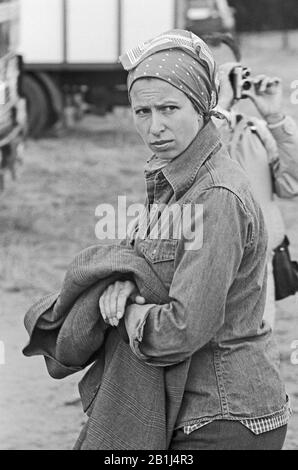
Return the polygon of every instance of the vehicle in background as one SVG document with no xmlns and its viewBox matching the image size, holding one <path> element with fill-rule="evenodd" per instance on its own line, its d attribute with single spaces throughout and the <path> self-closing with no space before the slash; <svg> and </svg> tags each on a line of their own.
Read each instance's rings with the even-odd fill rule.
<svg viewBox="0 0 298 470">
<path fill-rule="evenodd" d="M 187 13 L 186 28 L 193 31 L 195 34 L 202 35 L 213 33 L 234 33 L 235 27 L 234 9 L 229 6 L 227 0 L 187 0 Z"/>
<path fill-rule="evenodd" d="M 123 52 L 139 43 L 169 29 L 186 27 L 190 4 L 189 0 L 21 0 L 20 43 L 20 53 L 23 57 L 24 69 L 22 84 L 23 93 L 27 100 L 28 125 L 29 133 L 32 137 L 39 137 L 48 128 L 57 122 L 68 122 L 83 115 L 87 111 L 103 115 L 117 105 L 127 105 L 126 80 L 127 74 L 118 62 L 118 58 Z"/>
<path fill-rule="evenodd" d="M 20 59 L 17 54 L 19 23 L 19 1 L 13 0 L 0 0 L 0 193 L 4 188 L 6 178 L 16 179 L 16 166 L 22 144 L 26 122 L 25 103 L 19 94 L 20 66 Z"/>
<path fill-rule="evenodd" d="M 115 105 L 127 105 L 126 80 L 127 75 L 117 59 L 125 50 L 159 33 L 177 27 L 182 29 L 185 25 L 185 0 L 31 0 L 21 0 L 20 43 L 19 51 L 23 58 L 24 70 L 22 85 L 23 93 L 27 100 L 28 126 L 30 136 L 39 137 L 48 128 L 58 121 L 69 117 L 69 110 L 76 108 L 76 116 L 80 116 L 86 110 L 102 115 L 111 110 Z"/>
</svg>

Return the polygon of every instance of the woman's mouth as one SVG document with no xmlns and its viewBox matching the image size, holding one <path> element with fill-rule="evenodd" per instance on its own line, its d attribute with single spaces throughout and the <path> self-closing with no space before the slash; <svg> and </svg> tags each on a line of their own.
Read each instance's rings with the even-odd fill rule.
<svg viewBox="0 0 298 470">
<path fill-rule="evenodd" d="M 173 140 L 159 140 L 161 141 L 156 141 L 151 143 L 150 146 L 152 148 L 156 150 L 162 151 L 160 150 L 166 150 L 173 142 Z"/>
</svg>

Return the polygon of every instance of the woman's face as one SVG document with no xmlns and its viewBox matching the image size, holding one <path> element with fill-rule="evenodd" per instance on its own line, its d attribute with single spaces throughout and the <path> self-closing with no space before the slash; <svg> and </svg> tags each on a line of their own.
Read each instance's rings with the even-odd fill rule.
<svg viewBox="0 0 298 470">
<path fill-rule="evenodd" d="M 138 79 L 133 85 L 130 93 L 134 122 L 137 130 L 144 142 L 156 156 L 169 160 L 176 157 L 184 151 L 194 139 L 199 131 L 203 126 L 203 119 L 194 108 L 191 102 L 185 94 L 173 86 L 163 80 L 152 78 Z"/>
</svg>

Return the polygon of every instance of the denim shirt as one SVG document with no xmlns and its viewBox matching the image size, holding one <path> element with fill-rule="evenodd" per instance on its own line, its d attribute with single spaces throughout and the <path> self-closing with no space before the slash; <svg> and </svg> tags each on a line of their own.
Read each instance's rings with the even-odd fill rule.
<svg viewBox="0 0 298 470">
<path fill-rule="evenodd" d="M 239 164 L 231 159 L 223 146 L 214 124 L 210 120 L 183 153 L 161 170 L 146 175 L 148 211 L 154 202 L 170 206 L 175 203 L 182 207 L 198 205 L 202 210 L 194 213 L 191 224 L 202 234 L 202 243 L 194 249 L 186 249 L 187 240 L 183 230 L 178 239 L 170 233 L 168 239 L 151 237 L 152 225 L 144 236 L 138 236 L 138 227 L 131 242 L 136 251 L 144 257 L 158 276 L 161 283 L 169 289 L 170 302 L 166 304 L 141 306 L 125 319 L 131 347 L 137 357 L 148 364 L 160 367 L 170 366 L 191 357 L 191 364 L 177 427 L 189 425 L 203 419 L 235 419 L 239 420 L 275 415 L 286 405 L 286 396 L 279 372 L 279 355 L 269 326 L 262 320 L 266 293 L 266 264 L 267 234 L 261 209 L 254 198 L 248 181 Z"/>
</svg>

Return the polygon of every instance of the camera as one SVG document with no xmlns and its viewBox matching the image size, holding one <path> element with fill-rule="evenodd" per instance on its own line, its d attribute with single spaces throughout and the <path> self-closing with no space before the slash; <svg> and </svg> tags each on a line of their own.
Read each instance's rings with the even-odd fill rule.
<svg viewBox="0 0 298 470">
<path fill-rule="evenodd" d="M 246 91 L 250 90 L 252 86 L 252 83 L 251 72 L 249 68 L 238 65 L 240 66 L 235 66 L 232 70 L 230 74 L 230 79 L 232 86 L 234 94 L 234 98 L 235 100 L 239 100 L 243 98 L 245 98 L 245 96 L 243 96 L 243 92 Z"/>
</svg>

